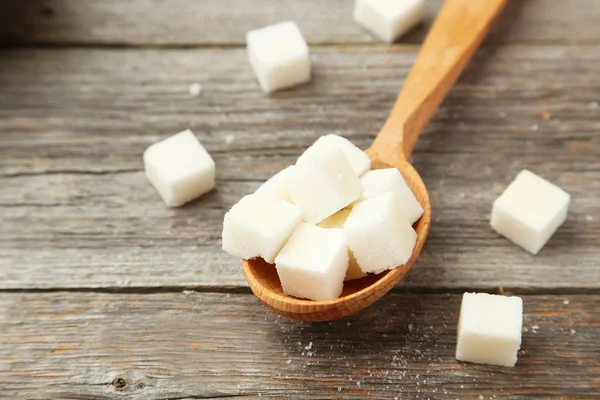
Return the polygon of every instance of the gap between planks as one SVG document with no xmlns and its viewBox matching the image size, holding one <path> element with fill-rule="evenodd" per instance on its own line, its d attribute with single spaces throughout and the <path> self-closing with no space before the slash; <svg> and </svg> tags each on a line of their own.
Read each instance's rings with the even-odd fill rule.
<svg viewBox="0 0 600 400">
<path fill-rule="evenodd" d="M 0 51 L 5 50 L 63 50 L 67 49 L 80 50 L 178 50 L 235 50 L 247 48 L 244 43 L 223 43 L 215 44 L 207 43 L 185 44 L 159 44 L 145 43 L 139 44 L 122 42 L 107 43 L 65 42 L 47 43 L 0 43 Z M 380 48 L 383 52 L 390 49 L 412 51 L 421 47 L 421 43 L 401 42 L 391 43 L 346 42 L 342 43 L 331 42 L 308 43 L 310 49 L 333 49 L 337 48 L 349 50 L 363 48 L 375 49 Z M 483 43 L 480 48 L 492 49 L 503 47 L 542 48 L 560 46 L 583 47 L 600 45 L 600 39 L 576 40 L 552 40 L 529 42 L 499 42 Z"/>
<path fill-rule="evenodd" d="M 197 293 L 236 294 L 253 294 L 248 286 L 189 286 L 169 285 L 167 286 L 115 286 L 93 287 L 63 287 L 41 288 L 0 288 L 0 294 L 5 293 L 58 293 L 62 292 L 75 293 L 133 294 L 131 295 L 192 292 Z M 399 286 L 392 289 L 389 293 L 404 294 L 438 295 L 443 294 L 462 294 L 466 292 L 472 292 L 509 295 L 531 295 L 535 296 L 556 295 L 595 295 L 600 294 L 600 288 L 563 287 L 551 288 L 525 287 L 516 287 L 506 286 L 477 288 L 471 287 L 437 288 L 417 287 L 405 287 Z"/>
</svg>

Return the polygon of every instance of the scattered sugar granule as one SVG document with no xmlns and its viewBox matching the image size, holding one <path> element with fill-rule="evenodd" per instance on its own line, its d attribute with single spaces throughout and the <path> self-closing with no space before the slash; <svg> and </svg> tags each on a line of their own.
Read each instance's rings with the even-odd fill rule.
<svg viewBox="0 0 600 400">
<path fill-rule="evenodd" d="M 189 88 L 189 92 L 191 96 L 196 97 L 200 95 L 202 91 L 202 86 L 198 83 L 192 83 Z"/>
</svg>

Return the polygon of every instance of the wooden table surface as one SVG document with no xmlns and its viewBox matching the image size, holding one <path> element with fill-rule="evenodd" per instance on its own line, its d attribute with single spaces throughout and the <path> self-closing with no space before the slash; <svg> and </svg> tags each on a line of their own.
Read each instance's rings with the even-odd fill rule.
<svg viewBox="0 0 600 400">
<path fill-rule="evenodd" d="M 350 0 L 46 0 L 0 1 L 0 153 L 0 399 L 140 399 L 173 400 L 223 398 L 342 398 L 521 399 L 526 398 L 599 399 L 600 393 L 600 10 L 598 0 L 513 0 L 420 139 L 413 160 L 430 191 L 434 218 L 424 251 L 405 279 L 378 303 L 353 317 L 327 323 L 304 323 L 283 319 L 268 311 L 249 291 L 239 263 L 219 248 L 224 211 L 274 173 L 288 165 L 320 135 L 337 132 L 366 149 L 386 117 L 441 1 L 427 1 L 427 22 L 393 46 L 379 43 L 352 21 Z M 489 226 L 491 203 L 520 169 L 529 168 L 572 193 L 570 216 L 539 255 L 533 257 L 493 232 Z M 523 344 L 516 369 L 461 363 L 454 359 L 457 317 L 463 291 L 518 293 L 524 300 Z M 217 190 L 182 208 L 167 209 L 144 176 L 141 154 L 149 144 L 190 127 L 217 161 Z M 287 19 L 296 19 L 310 45 L 314 75 L 309 85 L 267 96 L 261 93 L 245 58 L 244 31 Z M 188 86 L 197 81 L 204 90 L 199 97 L 189 96 Z"/>
</svg>

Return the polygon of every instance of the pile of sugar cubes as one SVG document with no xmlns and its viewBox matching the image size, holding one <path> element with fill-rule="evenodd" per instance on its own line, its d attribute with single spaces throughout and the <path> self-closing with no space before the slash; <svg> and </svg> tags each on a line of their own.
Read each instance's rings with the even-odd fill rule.
<svg viewBox="0 0 600 400">
<path fill-rule="evenodd" d="M 344 281 L 361 278 L 370 273 L 379 273 L 404 264 L 410 259 L 418 236 L 412 226 L 423 214 L 423 209 L 397 169 L 370 170 L 370 159 L 365 153 L 345 138 L 332 134 L 321 137 L 299 157 L 295 165 L 286 168 L 267 181 L 253 194 L 245 196 L 225 214 L 222 237 L 223 249 L 232 255 L 245 259 L 261 257 L 268 263 L 274 263 L 285 294 L 315 300 L 333 300 L 341 295 Z"/>
<path fill-rule="evenodd" d="M 296 23 L 292 21 L 286 21 L 247 32 L 246 37 L 247 50 L 249 62 L 262 90 L 267 93 L 296 86 L 308 82 L 311 76 L 311 68 L 309 48 Z M 424 8 L 424 0 L 401 0 L 397 1 L 383 0 L 356 0 L 353 14 L 355 21 L 384 41 L 392 42 L 423 20 Z"/>
</svg>

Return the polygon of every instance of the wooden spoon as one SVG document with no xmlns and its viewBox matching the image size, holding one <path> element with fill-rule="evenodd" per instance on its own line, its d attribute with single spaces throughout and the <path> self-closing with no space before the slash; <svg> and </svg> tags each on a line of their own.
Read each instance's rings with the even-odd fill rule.
<svg viewBox="0 0 600 400">
<path fill-rule="evenodd" d="M 256 296 L 270 309 L 288 318 L 310 321 L 332 320 L 352 314 L 372 304 L 392 288 L 410 269 L 421 250 L 429 229 L 431 217 L 431 208 L 428 193 L 422 179 L 409 162 L 412 151 L 420 134 L 501 11 L 507 0 L 446 0 L 426 38 L 414 65 L 407 78 L 390 115 L 371 147 L 366 151 L 370 158 L 374 169 L 394 167 L 400 171 L 424 209 L 424 213 L 414 227 L 419 236 L 409 262 L 390 271 L 356 280 L 345 282 L 342 296 L 332 301 L 312 301 L 284 295 L 275 267 L 261 259 L 243 260 L 243 268 L 250 287 Z"/>
</svg>

